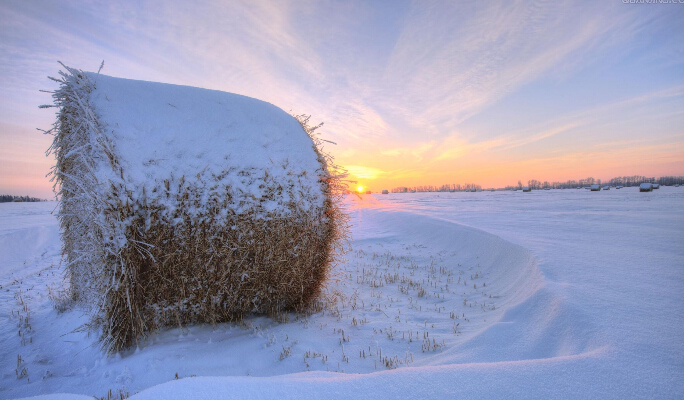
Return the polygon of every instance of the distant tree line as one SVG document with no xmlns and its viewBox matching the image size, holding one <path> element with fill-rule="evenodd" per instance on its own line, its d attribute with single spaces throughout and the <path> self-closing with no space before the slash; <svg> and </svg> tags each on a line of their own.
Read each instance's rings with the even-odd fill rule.
<svg viewBox="0 0 684 400">
<path fill-rule="evenodd" d="M 637 186 L 643 183 L 657 183 L 666 186 L 677 184 L 684 184 L 684 176 L 666 176 L 658 178 L 636 175 L 630 176 L 615 177 L 607 181 L 590 177 L 578 180 L 569 180 L 565 182 L 550 182 L 546 181 L 542 182 L 537 180 L 528 180 L 527 185 L 523 185 L 523 181 L 518 181 L 518 186 L 507 186 L 505 189 L 521 188 L 527 186 L 534 190 L 547 189 L 545 188 L 556 189 L 564 189 L 590 186 L 595 184 L 602 185 L 631 187 L 629 186 Z"/>
<path fill-rule="evenodd" d="M 4 195 L 0 195 L 0 203 L 9 202 L 39 202 L 46 201 L 48 200 L 27 196 L 22 196 Z"/>
<path fill-rule="evenodd" d="M 444 184 L 440 186 L 434 186 L 430 185 L 426 186 L 402 187 L 397 187 L 391 190 L 392 193 L 399 193 L 422 192 L 443 192 L 460 191 L 471 190 L 473 187 L 477 190 L 482 190 L 482 187 L 480 185 L 472 183 L 467 183 L 462 185 L 460 184 Z"/>
<path fill-rule="evenodd" d="M 642 183 L 657 183 L 664 186 L 668 186 L 677 184 L 684 185 L 684 176 L 665 176 L 658 178 L 636 175 L 630 176 L 615 177 L 607 181 L 590 177 L 584 179 L 574 180 L 569 180 L 565 182 L 547 182 L 549 181 L 528 180 L 526 185 L 522 181 L 518 181 L 517 185 L 500 188 L 505 190 L 520 189 L 528 185 L 532 190 L 553 189 L 565 189 L 590 186 L 595 184 L 602 185 L 631 187 L 629 186 L 638 186 Z M 465 184 L 446 184 L 439 186 L 434 186 L 430 185 L 424 186 L 402 187 L 396 187 L 391 190 L 392 193 L 433 192 L 468 191 L 474 188 L 478 191 L 482 190 L 482 186 L 474 183 L 467 183 Z"/>
</svg>

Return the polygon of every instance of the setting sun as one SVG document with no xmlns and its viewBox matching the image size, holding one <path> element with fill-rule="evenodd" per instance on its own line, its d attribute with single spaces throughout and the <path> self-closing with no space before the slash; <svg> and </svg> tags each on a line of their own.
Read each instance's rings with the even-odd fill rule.
<svg viewBox="0 0 684 400">
<path fill-rule="evenodd" d="M 363 186 L 358 186 L 357 189 L 358 192 L 361 193 L 363 192 Z"/>
</svg>

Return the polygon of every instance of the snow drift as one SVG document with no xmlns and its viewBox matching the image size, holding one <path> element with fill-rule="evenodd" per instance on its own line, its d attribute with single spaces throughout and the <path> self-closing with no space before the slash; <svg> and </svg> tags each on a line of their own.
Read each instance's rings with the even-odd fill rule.
<svg viewBox="0 0 684 400">
<path fill-rule="evenodd" d="M 305 118 L 295 118 L 269 103 L 236 94 L 180 86 L 114 78 L 65 67 L 52 98 L 59 109 L 53 129 L 54 141 L 49 151 L 57 157 L 52 173 L 60 200 L 59 219 L 71 283 L 71 297 L 92 308 L 92 325 L 101 327 L 103 347 L 110 352 L 124 348 L 160 326 L 202 322 L 215 323 L 239 318 L 246 313 L 270 313 L 307 306 L 317 296 L 339 242 L 341 214 L 336 206 L 335 189 L 339 181 L 313 132 Z"/>
</svg>

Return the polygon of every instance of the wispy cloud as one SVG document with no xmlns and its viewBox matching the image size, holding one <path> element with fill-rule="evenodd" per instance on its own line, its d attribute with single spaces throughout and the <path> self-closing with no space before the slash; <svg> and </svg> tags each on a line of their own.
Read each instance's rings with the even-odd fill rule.
<svg viewBox="0 0 684 400">
<path fill-rule="evenodd" d="M 353 165 L 349 165 L 345 167 L 352 177 L 360 179 L 366 179 L 371 180 L 375 179 L 384 174 L 384 173 L 381 169 Z"/>
<path fill-rule="evenodd" d="M 380 154 L 387 156 L 411 156 L 414 160 L 411 161 L 422 161 L 426 153 L 430 152 L 434 148 L 436 144 L 434 141 L 429 141 L 431 142 L 418 143 L 413 146 L 408 147 L 394 148 L 385 149 L 380 151 Z"/>
<path fill-rule="evenodd" d="M 502 133 L 489 140 L 472 142 L 463 141 L 458 134 L 450 135 L 436 145 L 436 148 L 443 149 L 436 157 L 438 161 L 459 158 L 468 153 L 492 150 L 500 152 L 519 148 L 545 139 L 579 130 L 594 129 L 601 129 L 608 125 L 626 126 L 632 119 L 641 122 L 650 119 L 662 121 L 670 117 L 681 118 L 684 112 L 675 108 L 677 104 L 684 104 L 684 84 L 674 87 L 650 92 L 610 103 L 570 113 L 523 129 Z M 653 105 L 661 110 L 657 113 L 653 113 Z"/>
<path fill-rule="evenodd" d="M 396 45 L 386 70 L 386 86 L 390 96 L 384 101 L 394 104 L 398 112 L 416 114 L 421 124 L 434 125 L 437 131 L 444 127 L 449 128 L 479 112 L 526 83 L 552 72 L 562 64 L 577 64 L 568 57 L 581 58 L 601 43 L 601 38 L 624 26 L 625 14 L 615 14 L 610 6 L 599 13 L 585 2 L 581 6 L 575 2 L 518 2 L 503 5 L 483 2 L 464 4 L 455 2 L 437 3 L 415 3 L 409 20 Z M 622 30 L 620 35 L 627 40 L 633 33 Z M 408 100 L 396 102 L 397 98 Z"/>
</svg>

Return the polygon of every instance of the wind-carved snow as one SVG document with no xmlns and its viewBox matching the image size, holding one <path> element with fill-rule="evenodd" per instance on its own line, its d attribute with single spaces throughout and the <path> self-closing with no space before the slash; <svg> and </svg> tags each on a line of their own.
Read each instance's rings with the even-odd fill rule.
<svg viewBox="0 0 684 400">
<path fill-rule="evenodd" d="M 29 258 L 23 280 L 12 279 L 13 266 L 3 260 L 1 278 L 2 397 L 9 398 L 59 392 L 106 396 L 108 390 L 129 392 L 134 399 L 199 397 L 212 398 L 265 398 L 280 397 L 377 398 L 529 397 L 540 398 L 596 397 L 605 398 L 648 397 L 673 398 L 684 389 L 682 314 L 677 311 L 684 298 L 684 251 L 680 245 L 684 230 L 684 193 L 665 187 L 656 196 L 630 188 L 611 192 L 551 191 L 536 193 L 484 193 L 426 194 L 349 197 L 346 204 L 353 221 L 352 250 L 337 270 L 328 292 L 338 300 L 314 315 L 282 314 L 277 322 L 263 317 L 248 318 L 240 327 L 226 324 L 169 329 L 150 336 L 141 347 L 108 359 L 96 349 L 95 336 L 76 330 L 85 321 L 77 309 L 59 314 L 48 300 L 46 287 L 63 288 L 58 259 L 54 254 L 60 243 L 51 241 L 52 259 Z M 16 232 L 31 227 L 19 225 L 2 230 Z M 56 224 L 45 224 L 46 230 L 56 229 Z M 22 322 L 28 316 L 29 328 Z"/>
</svg>

